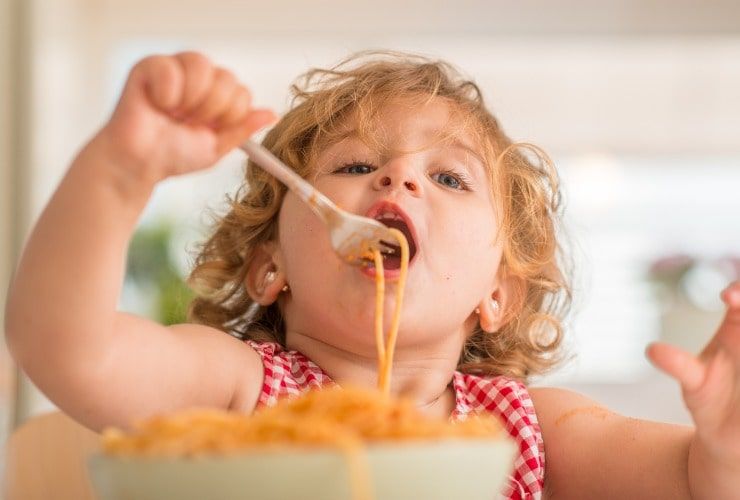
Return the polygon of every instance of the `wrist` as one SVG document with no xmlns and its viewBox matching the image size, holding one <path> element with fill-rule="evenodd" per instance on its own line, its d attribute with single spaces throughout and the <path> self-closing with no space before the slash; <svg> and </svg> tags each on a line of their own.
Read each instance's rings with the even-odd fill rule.
<svg viewBox="0 0 740 500">
<path fill-rule="evenodd" d="M 728 499 L 737 497 L 737 493 L 740 489 L 740 456 L 736 453 L 728 453 L 724 450 L 718 450 L 708 446 L 701 440 L 696 432 L 689 448 L 688 466 L 689 474 L 689 482 L 692 498 Z"/>
<path fill-rule="evenodd" d="M 127 158 L 117 146 L 115 139 L 106 128 L 103 128 L 84 146 L 72 164 L 72 169 L 81 172 L 85 178 L 106 184 L 117 195 L 124 200 L 136 202 L 147 202 L 156 184 L 160 179 L 152 173 L 151 169 L 144 168 L 140 165 L 134 165 L 135 161 Z"/>
</svg>

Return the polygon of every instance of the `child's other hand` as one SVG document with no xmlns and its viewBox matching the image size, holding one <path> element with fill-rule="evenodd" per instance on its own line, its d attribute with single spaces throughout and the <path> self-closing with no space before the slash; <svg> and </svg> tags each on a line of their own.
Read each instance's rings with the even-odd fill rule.
<svg viewBox="0 0 740 500">
<path fill-rule="evenodd" d="M 740 280 L 732 284 L 722 292 L 722 298 L 727 306 L 727 312 L 716 334 L 698 357 L 667 344 L 657 343 L 651 345 L 647 351 L 648 358 L 659 368 L 680 382 L 683 392 L 683 397 L 696 425 L 698 439 L 708 452 L 722 460 L 729 460 L 736 464 L 740 462 Z"/>
<path fill-rule="evenodd" d="M 99 135 L 112 155 L 111 161 L 139 180 L 156 182 L 170 176 L 196 171 L 210 166 L 255 132 L 276 120 L 275 114 L 269 110 L 252 108 L 250 91 L 244 86 L 239 84 L 232 73 L 216 66 L 203 55 L 192 52 L 185 52 L 170 56 L 154 56 L 143 59 L 131 70 L 118 104 L 110 120 Z"/>
</svg>

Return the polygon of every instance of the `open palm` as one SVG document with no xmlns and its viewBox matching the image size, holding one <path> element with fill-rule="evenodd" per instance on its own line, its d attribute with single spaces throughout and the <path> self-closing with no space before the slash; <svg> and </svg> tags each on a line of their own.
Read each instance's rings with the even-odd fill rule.
<svg viewBox="0 0 740 500">
<path fill-rule="evenodd" d="M 696 425 L 697 435 L 704 445 L 718 455 L 740 460 L 740 282 L 735 282 L 722 292 L 722 299 L 728 307 L 725 316 L 717 332 L 700 354 L 695 356 L 668 344 L 658 343 L 651 345 L 648 349 L 648 356 L 656 366 L 674 378 L 681 384 L 684 399 Z"/>
</svg>

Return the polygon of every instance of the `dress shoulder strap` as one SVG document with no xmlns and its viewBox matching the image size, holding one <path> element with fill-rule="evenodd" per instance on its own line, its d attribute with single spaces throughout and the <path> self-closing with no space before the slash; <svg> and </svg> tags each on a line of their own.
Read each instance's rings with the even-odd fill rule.
<svg viewBox="0 0 740 500">
<path fill-rule="evenodd" d="M 452 418 L 464 419 L 468 414 L 486 412 L 491 413 L 499 417 L 505 430 L 514 440 L 520 449 L 514 463 L 514 470 L 504 496 L 510 498 L 541 498 L 544 484 L 545 458 L 544 444 L 533 402 L 525 385 L 517 380 L 501 376 L 495 377 L 484 377 L 456 372 L 453 379 L 456 397 L 456 407 Z"/>
<path fill-rule="evenodd" d="M 246 340 L 245 342 L 259 354 L 262 359 L 264 370 L 264 379 L 257 407 L 264 406 L 273 406 L 279 399 L 289 396 L 296 396 L 310 389 L 333 385 L 333 381 L 321 368 L 299 352 L 283 348 L 280 344 L 272 342 L 261 342 Z"/>
</svg>

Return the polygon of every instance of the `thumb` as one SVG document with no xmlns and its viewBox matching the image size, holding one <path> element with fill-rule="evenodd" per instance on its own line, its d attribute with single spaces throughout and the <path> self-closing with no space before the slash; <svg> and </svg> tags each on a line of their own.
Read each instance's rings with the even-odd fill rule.
<svg viewBox="0 0 740 500">
<path fill-rule="evenodd" d="M 132 101 L 139 103 L 143 102 L 150 105 L 155 109 L 162 112 L 172 111 L 180 102 L 185 84 L 182 68 L 174 58 L 166 56 L 148 56 L 136 64 L 131 70 L 122 92 L 119 104 L 125 105 Z"/>
<path fill-rule="evenodd" d="M 656 366 L 681 382 L 684 401 L 692 416 L 697 428 L 708 430 L 714 429 L 735 412 L 736 382 L 737 376 L 732 359 L 723 349 L 719 349 L 712 357 L 704 361 L 671 345 L 655 343 L 648 347 L 647 355 Z"/>
<path fill-rule="evenodd" d="M 219 155 L 223 155 L 236 147 L 258 131 L 278 121 L 278 117 L 272 110 L 266 109 L 254 109 L 239 123 L 223 130 L 218 133 L 218 143 L 217 147 Z"/>
<path fill-rule="evenodd" d="M 656 342 L 649 345 L 646 351 L 646 355 L 653 365 L 665 373 L 677 380 L 686 391 L 693 392 L 701 386 L 706 376 L 706 369 L 704 365 L 697 357 L 670 344 Z"/>
</svg>

